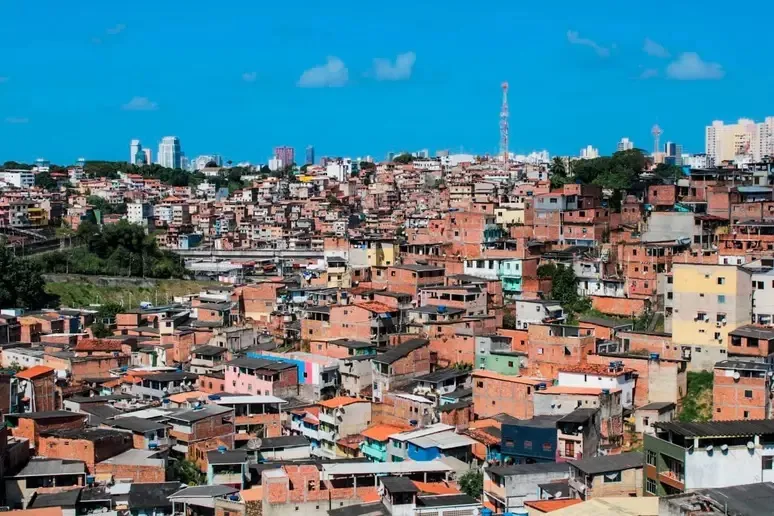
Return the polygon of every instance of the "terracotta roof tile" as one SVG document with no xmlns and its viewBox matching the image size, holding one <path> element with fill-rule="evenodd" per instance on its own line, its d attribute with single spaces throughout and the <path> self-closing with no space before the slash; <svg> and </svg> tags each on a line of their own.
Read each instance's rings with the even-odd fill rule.
<svg viewBox="0 0 774 516">
<path fill-rule="evenodd" d="M 535 509 L 544 513 L 548 513 L 572 506 L 582 502 L 582 500 L 578 499 L 565 498 L 566 499 L 539 500 L 525 501 L 524 505 Z"/>
<path fill-rule="evenodd" d="M 366 401 L 360 399 L 349 397 L 343 396 L 339 396 L 331 399 L 318 402 L 318 405 L 328 408 L 335 408 L 348 405 L 359 402 Z"/>
<path fill-rule="evenodd" d="M 48 374 L 54 371 L 54 369 L 50 367 L 42 365 L 38 365 L 22 371 L 16 373 L 16 377 L 19 378 L 29 380 Z"/>
<path fill-rule="evenodd" d="M 383 442 L 388 440 L 389 435 L 390 435 L 404 431 L 407 427 L 401 427 L 385 424 L 376 424 L 378 425 L 373 425 L 362 432 L 361 435 L 372 440 Z"/>
</svg>

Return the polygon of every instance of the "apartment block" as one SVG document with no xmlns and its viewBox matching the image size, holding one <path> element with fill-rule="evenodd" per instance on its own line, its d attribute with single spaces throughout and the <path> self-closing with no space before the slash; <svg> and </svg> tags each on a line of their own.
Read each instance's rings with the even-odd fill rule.
<svg viewBox="0 0 774 516">
<path fill-rule="evenodd" d="M 675 264 L 673 269 L 674 311 L 672 322 L 673 335 L 672 339 L 674 344 L 683 347 L 685 352 L 690 348 L 689 368 L 710 370 L 715 362 L 726 359 L 728 336 L 730 332 L 750 322 L 752 315 L 752 285 L 750 272 L 738 266 L 689 264 Z"/>
</svg>

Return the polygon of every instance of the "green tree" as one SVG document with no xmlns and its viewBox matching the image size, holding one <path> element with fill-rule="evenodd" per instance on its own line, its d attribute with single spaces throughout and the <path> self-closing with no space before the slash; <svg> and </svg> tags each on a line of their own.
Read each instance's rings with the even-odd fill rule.
<svg viewBox="0 0 774 516">
<path fill-rule="evenodd" d="M 202 484 L 206 483 L 206 478 L 194 462 L 186 460 L 170 460 L 167 472 L 167 480 L 172 481 L 179 481 L 190 486 L 202 485 Z"/>
<path fill-rule="evenodd" d="M 540 279 L 552 278 L 551 299 L 557 301 L 567 310 L 574 314 L 585 312 L 591 308 L 590 300 L 579 295 L 577 289 L 577 279 L 572 268 L 561 264 L 548 263 L 539 266 L 537 272 Z"/>
<path fill-rule="evenodd" d="M 376 170 L 376 164 L 372 162 L 365 161 L 361 161 L 359 164 L 359 168 L 364 171 L 372 171 Z"/>
<path fill-rule="evenodd" d="M 665 182 L 676 182 L 680 178 L 684 176 L 682 168 L 675 165 L 670 164 L 660 163 L 654 168 L 653 173 L 660 181 Z"/>
<path fill-rule="evenodd" d="M 21 163 L 13 161 L 6 161 L 1 168 L 6 169 L 27 170 L 31 170 L 34 166 L 30 164 Z"/>
<path fill-rule="evenodd" d="M 112 204 L 98 196 L 91 195 L 87 197 L 87 201 L 95 210 L 99 210 L 103 214 L 125 214 L 127 210 L 126 203 Z"/>
<path fill-rule="evenodd" d="M 570 182 L 569 173 L 567 169 L 566 163 L 564 158 L 557 156 L 553 158 L 553 159 L 549 167 L 551 187 L 552 189 L 560 187 Z"/>
<path fill-rule="evenodd" d="M 94 338 L 105 338 L 114 334 L 109 327 L 99 320 L 90 326 Z"/>
<path fill-rule="evenodd" d="M 395 157 L 394 156 L 393 162 L 396 163 L 403 164 L 407 164 L 412 163 L 414 159 L 412 155 L 407 153 L 404 153 Z"/>
<path fill-rule="evenodd" d="M 503 316 L 503 329 L 515 329 L 516 324 L 516 320 L 515 315 L 512 311 L 506 311 Z"/>
<path fill-rule="evenodd" d="M 472 469 L 461 476 L 459 480 L 459 484 L 461 491 L 467 495 L 479 500 L 481 499 L 483 492 L 483 473 L 477 469 Z"/>
<path fill-rule="evenodd" d="M 45 292 L 45 282 L 41 274 L 41 270 L 34 262 L 17 258 L 10 247 L 3 245 L 0 249 L 0 307 L 17 307 L 31 309 L 38 309 L 53 304 L 55 300 Z"/>
<path fill-rule="evenodd" d="M 35 175 L 35 185 L 49 191 L 58 191 L 58 186 L 57 181 L 53 179 L 50 172 L 40 172 Z"/>
</svg>

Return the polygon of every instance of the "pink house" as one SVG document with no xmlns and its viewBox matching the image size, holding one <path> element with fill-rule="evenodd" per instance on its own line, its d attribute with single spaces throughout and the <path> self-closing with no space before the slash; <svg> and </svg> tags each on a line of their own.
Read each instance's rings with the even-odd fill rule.
<svg viewBox="0 0 774 516">
<path fill-rule="evenodd" d="M 225 374 L 225 392 L 232 393 L 254 395 L 275 395 L 275 389 L 297 385 L 298 379 L 297 366 L 293 364 L 256 358 L 239 358 L 226 363 Z"/>
</svg>

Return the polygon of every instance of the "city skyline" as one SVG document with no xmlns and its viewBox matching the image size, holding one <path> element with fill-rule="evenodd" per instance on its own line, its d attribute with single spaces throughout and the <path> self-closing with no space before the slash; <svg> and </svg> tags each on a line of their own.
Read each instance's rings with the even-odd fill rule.
<svg viewBox="0 0 774 516">
<path fill-rule="evenodd" d="M 427 34 L 439 15 L 434 5 L 400 4 L 349 10 L 346 3 L 333 10 L 308 2 L 292 7 L 308 14 L 291 25 L 289 6 L 239 4 L 240 14 L 198 1 L 160 7 L 142 0 L 129 12 L 110 5 L 83 18 L 57 3 L 43 1 L 45 16 L 38 17 L 38 8 L 18 3 L 2 6 L 9 30 L 1 45 L 5 58 L 0 70 L 0 131 L 5 159 L 30 160 L 41 155 L 59 163 L 83 154 L 98 159 L 126 159 L 125 141 L 142 134 L 149 143 L 174 133 L 191 149 L 214 150 L 234 161 L 262 162 L 272 147 L 285 144 L 300 150 L 312 141 L 320 155 L 383 155 L 395 148 L 461 149 L 478 154 L 495 154 L 498 150 L 500 83 L 509 82 L 510 113 L 509 151 L 520 154 L 545 148 L 555 155 L 573 154 L 590 142 L 608 155 L 623 135 L 635 142 L 649 142 L 649 128 L 656 124 L 665 129 L 664 138 L 681 142 L 688 152 L 703 152 L 703 128 L 714 120 L 761 119 L 774 111 L 774 99 L 744 93 L 751 82 L 764 92 L 774 86 L 774 72 L 759 66 L 753 49 L 765 48 L 765 35 L 753 33 L 747 42 L 712 40 L 705 28 L 723 22 L 743 26 L 753 15 L 735 12 L 721 19 L 714 9 L 696 9 L 694 2 L 669 6 L 670 18 L 684 20 L 678 33 L 656 5 L 634 31 L 626 27 L 624 15 L 607 0 L 590 7 L 561 2 L 555 6 L 504 4 L 480 7 L 452 1 L 441 16 L 448 33 L 440 40 Z M 215 81 L 181 81 L 179 70 L 199 67 L 203 59 L 221 60 Z M 103 78 L 90 82 L 35 81 L 43 69 L 50 76 L 68 76 L 73 69 L 101 69 Z M 380 37 L 403 6 L 413 11 L 400 39 Z M 469 42 L 470 27 L 489 24 L 496 18 L 513 20 L 514 31 L 486 31 Z M 273 27 L 270 37 L 255 38 L 240 28 L 256 18 Z M 126 62 L 155 55 L 161 49 L 175 59 L 176 67 L 152 58 L 127 72 Z M 208 35 L 193 35 L 182 27 L 208 19 Z M 212 131 L 213 117 L 198 115 L 204 105 L 224 130 Z M 347 26 L 349 31 L 319 30 L 318 16 L 328 27 Z M 433 124 L 417 123 L 422 112 L 433 113 Z M 182 16 L 180 25 L 163 23 L 168 15 Z M 38 30 L 31 36 L 23 30 L 33 18 Z M 62 24 L 78 25 L 79 31 L 61 31 Z M 764 16 L 774 8 L 763 4 L 757 15 Z M 547 79 L 561 68 L 562 81 Z M 523 80 L 525 69 L 537 80 Z M 77 122 L 78 131 L 61 131 Z M 215 38 L 226 32 L 234 37 Z"/>
</svg>

